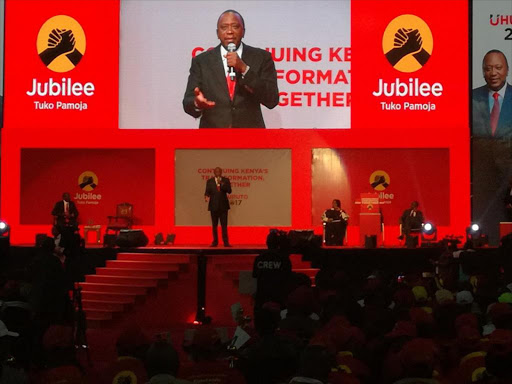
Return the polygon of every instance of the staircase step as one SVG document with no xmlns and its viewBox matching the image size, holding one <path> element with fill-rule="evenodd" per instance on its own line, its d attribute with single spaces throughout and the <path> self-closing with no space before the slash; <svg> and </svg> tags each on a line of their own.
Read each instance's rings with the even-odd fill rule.
<svg viewBox="0 0 512 384">
<path fill-rule="evenodd" d="M 101 292 L 110 293 L 121 293 L 133 295 L 145 295 L 147 292 L 147 287 L 134 285 L 129 286 L 129 285 L 112 284 L 100 283 L 92 283 L 86 282 L 84 283 L 80 283 L 80 285 L 83 289 L 83 294 L 87 291 Z"/>
<path fill-rule="evenodd" d="M 107 260 L 106 267 L 134 269 L 139 269 L 139 268 L 144 270 L 149 269 L 153 269 L 163 271 L 171 272 L 171 271 L 175 272 L 179 271 L 179 265 L 174 263 L 161 262 L 157 261 L 141 261 L 119 260 Z"/>
<path fill-rule="evenodd" d="M 105 275 L 86 275 L 86 282 L 89 283 L 114 284 L 133 286 L 156 287 L 159 281 L 156 279 L 144 277 L 140 277 Z"/>
<path fill-rule="evenodd" d="M 93 311 L 85 311 L 86 319 L 89 320 L 112 320 L 113 315 L 112 312 L 108 311 L 95 310 Z"/>
<path fill-rule="evenodd" d="M 88 300 L 82 300 L 83 309 L 85 312 L 97 310 L 104 310 L 112 312 L 123 312 L 125 309 L 125 304 L 121 303 L 112 302 L 112 301 L 89 300 Z"/>
<path fill-rule="evenodd" d="M 87 291 L 82 291 L 82 301 L 87 300 L 91 300 L 110 301 L 124 303 L 131 303 L 131 304 L 135 302 L 136 295 L 132 294 L 124 293 L 109 293 L 98 291 L 89 290 Z"/>
<path fill-rule="evenodd" d="M 164 262 L 174 264 L 190 264 L 190 255 L 170 254 L 148 253 L 118 253 L 117 260 L 143 261 L 153 261 Z"/>
<path fill-rule="evenodd" d="M 123 268 L 100 267 L 96 268 L 96 275 L 120 276 L 127 277 L 146 277 L 156 279 L 168 279 L 169 275 L 167 271 L 162 271 L 156 268 L 154 269 L 133 269 Z"/>
</svg>

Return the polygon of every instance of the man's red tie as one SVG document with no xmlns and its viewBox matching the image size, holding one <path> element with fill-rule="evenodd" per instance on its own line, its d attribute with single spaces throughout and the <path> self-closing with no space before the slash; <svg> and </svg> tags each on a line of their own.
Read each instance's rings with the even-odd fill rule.
<svg viewBox="0 0 512 384">
<path fill-rule="evenodd" d="M 499 94 L 496 92 L 493 94 L 494 102 L 491 112 L 490 118 L 490 122 L 492 134 L 494 137 L 497 127 L 499 118 L 500 110 L 499 99 L 498 101 Z"/>
<path fill-rule="evenodd" d="M 235 90 L 236 82 L 236 76 L 232 81 L 231 79 L 229 75 L 229 73 L 226 78 L 228 88 L 231 101 L 232 100 L 233 100 Z"/>
</svg>

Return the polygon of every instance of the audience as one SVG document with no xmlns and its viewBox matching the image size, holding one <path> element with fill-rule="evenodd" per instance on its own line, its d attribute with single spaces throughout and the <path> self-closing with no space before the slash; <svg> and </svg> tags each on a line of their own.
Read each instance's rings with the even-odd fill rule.
<svg viewBox="0 0 512 384">
<path fill-rule="evenodd" d="M 448 251 L 437 261 L 438 271 L 434 276 L 422 272 L 402 274 L 376 270 L 363 278 L 348 270 L 320 269 L 312 283 L 308 276 L 292 272 L 288 246 L 277 231 L 268 237 L 268 250 L 255 259 L 253 272 L 258 281 L 253 320 L 244 316 L 238 328 L 251 338 L 236 350 L 230 342 L 223 343 L 217 330 L 211 325 L 202 325 L 196 329 L 190 342 L 183 344 L 183 351 L 177 351 L 169 342 L 147 336 L 144 330 L 136 326 L 124 330 L 116 340 L 117 358 L 96 374 L 95 368 L 79 362 L 67 288 L 63 274 L 63 265 L 52 241 L 45 242 L 27 272 L 27 283 L 0 276 L 0 383 L 90 383 L 135 384 L 139 383 L 248 384 L 419 384 L 512 383 L 512 280 L 508 256 L 504 253 L 501 265 L 489 263 L 478 257 L 478 250 Z"/>
</svg>

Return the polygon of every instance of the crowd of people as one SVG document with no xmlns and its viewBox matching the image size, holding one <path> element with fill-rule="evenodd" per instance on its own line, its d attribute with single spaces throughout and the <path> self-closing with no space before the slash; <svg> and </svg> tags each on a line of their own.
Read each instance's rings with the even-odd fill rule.
<svg viewBox="0 0 512 384">
<path fill-rule="evenodd" d="M 0 358 L 0 383 L 234 383 L 314 383 L 409 384 L 418 383 L 512 383 L 512 286 L 508 266 L 488 262 L 468 246 L 465 250 L 449 249 L 436 262 L 437 273 L 407 273 L 403 276 L 378 270 L 365 277 L 351 275 L 350 271 L 320 269 L 313 282 L 308 276 L 293 272 L 289 257 L 289 245 L 283 232 L 273 231 L 267 239 L 268 250 L 255 259 L 253 275 L 259 281 L 251 318 L 240 309 L 234 316 L 236 329 L 232 338 L 226 341 L 212 324 L 200 325 L 179 348 L 162 335 L 153 337 L 140 327 L 134 326 L 122 332 L 116 342 L 117 358 L 99 370 L 82 363 L 77 356 L 76 328 L 64 278 L 59 270 L 59 261 L 48 242 L 27 272 L 24 283 L 3 278 L 0 287 Z M 510 243 L 504 243 L 502 253 L 510 252 Z M 47 270 L 46 277 L 33 271 Z"/>
</svg>

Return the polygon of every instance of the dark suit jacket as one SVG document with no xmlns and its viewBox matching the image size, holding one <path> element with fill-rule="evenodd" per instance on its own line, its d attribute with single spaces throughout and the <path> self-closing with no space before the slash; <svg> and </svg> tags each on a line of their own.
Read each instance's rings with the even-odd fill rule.
<svg viewBox="0 0 512 384">
<path fill-rule="evenodd" d="M 243 44 L 242 59 L 250 68 L 244 78 L 237 73 L 237 80 L 233 102 L 230 98 L 220 51 L 220 45 L 212 50 L 204 52 L 193 58 L 183 103 L 184 111 L 195 118 L 201 117 L 199 128 L 265 128 L 260 103 L 271 109 L 279 103 L 279 96 L 277 84 L 277 74 L 270 52 Z M 194 104 L 194 90 L 198 86 L 207 99 L 217 104 L 211 109 L 200 112 L 196 111 Z"/>
<path fill-rule="evenodd" d="M 232 192 L 230 181 L 229 178 L 221 177 L 220 188 L 220 192 L 217 188 L 214 176 L 213 178 L 208 179 L 206 184 L 205 195 L 210 198 L 208 206 L 209 211 L 219 212 L 226 211 L 230 209 L 230 204 L 227 195 Z"/>
<path fill-rule="evenodd" d="M 472 92 L 472 104 L 473 126 L 472 135 L 475 137 L 483 137 L 508 138 L 512 137 L 512 86 L 507 84 L 503 102 L 501 108 L 497 127 L 494 137 L 492 134 L 490 122 L 489 90 L 487 86 L 483 86 L 475 89 Z"/>
<path fill-rule="evenodd" d="M 413 230 L 417 230 L 422 228 L 422 225 L 424 221 L 424 217 L 422 212 L 418 210 L 417 212 L 416 210 L 416 216 L 411 216 L 411 209 L 406 209 L 403 213 L 400 220 L 404 233 L 406 233 L 406 231 Z"/>
<path fill-rule="evenodd" d="M 56 203 L 51 213 L 52 215 L 57 217 L 57 225 L 61 225 L 65 224 L 64 209 L 64 202 L 61 200 Z M 70 201 L 69 204 L 69 211 L 70 215 L 72 218 L 70 221 L 71 224 L 76 224 L 76 220 L 78 216 L 78 211 L 74 202 Z"/>
</svg>

